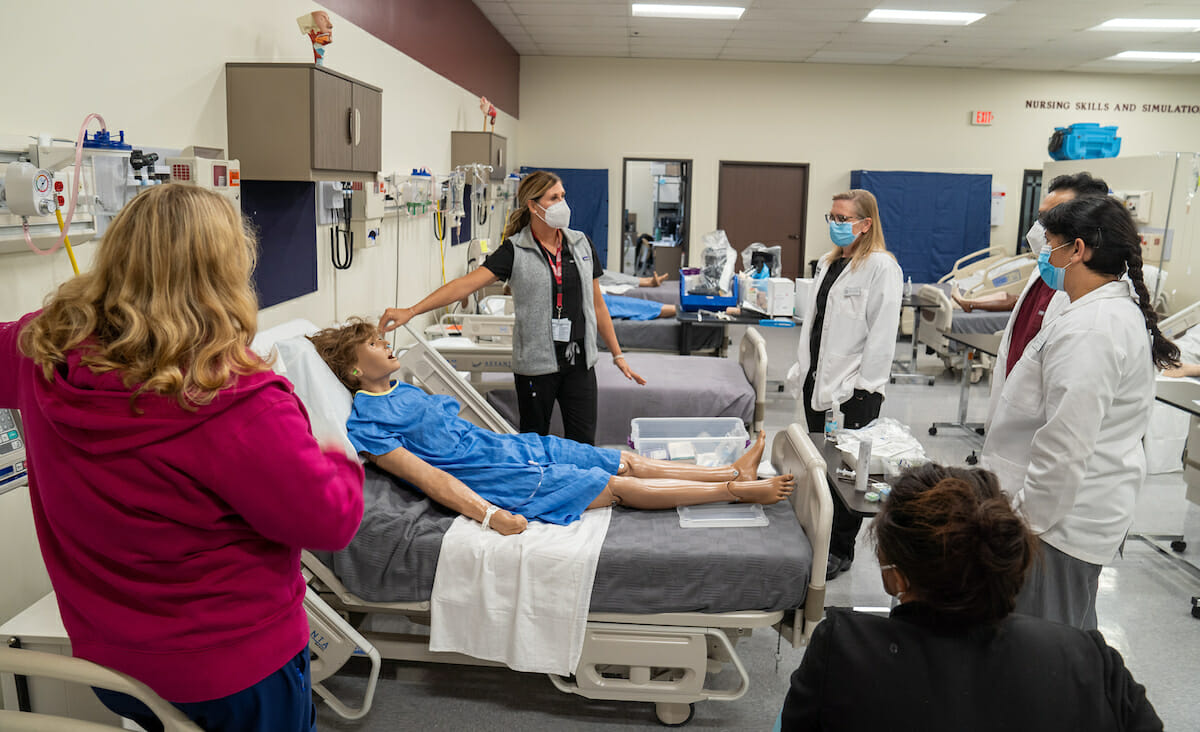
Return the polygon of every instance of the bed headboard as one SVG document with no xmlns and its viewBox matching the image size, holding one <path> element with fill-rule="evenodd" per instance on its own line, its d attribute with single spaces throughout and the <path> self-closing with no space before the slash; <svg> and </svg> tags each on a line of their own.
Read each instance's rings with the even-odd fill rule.
<svg viewBox="0 0 1200 732">
<path fill-rule="evenodd" d="M 1198 301 L 1164 319 L 1159 322 L 1159 327 L 1164 336 L 1172 340 L 1181 336 L 1194 326 L 1200 323 L 1200 301 Z"/>
<path fill-rule="evenodd" d="M 811 544 L 813 553 L 813 566 L 803 610 L 797 612 L 789 627 L 781 627 L 780 632 L 796 648 L 807 643 L 817 623 L 822 619 L 825 596 L 825 569 L 828 557 L 833 515 L 833 508 L 824 459 L 800 424 L 793 424 L 777 435 L 772 445 L 771 463 L 780 474 L 794 474 L 797 488 L 789 498 L 796 516 Z"/>
</svg>

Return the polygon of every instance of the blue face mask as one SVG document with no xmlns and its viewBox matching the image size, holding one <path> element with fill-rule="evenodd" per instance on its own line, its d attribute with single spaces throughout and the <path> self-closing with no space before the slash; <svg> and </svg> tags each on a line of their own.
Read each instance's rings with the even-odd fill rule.
<svg viewBox="0 0 1200 732">
<path fill-rule="evenodd" d="M 1064 247 L 1073 245 L 1074 241 L 1052 249 L 1048 246 L 1043 246 L 1038 255 L 1038 261 L 1039 275 L 1046 285 L 1057 291 L 1064 291 L 1066 267 L 1056 267 L 1049 263 L 1049 258 L 1052 252 Z"/>
<path fill-rule="evenodd" d="M 844 247 L 854 242 L 856 237 L 853 231 L 853 222 L 842 222 L 830 221 L 829 226 L 830 238 L 835 245 Z"/>
</svg>

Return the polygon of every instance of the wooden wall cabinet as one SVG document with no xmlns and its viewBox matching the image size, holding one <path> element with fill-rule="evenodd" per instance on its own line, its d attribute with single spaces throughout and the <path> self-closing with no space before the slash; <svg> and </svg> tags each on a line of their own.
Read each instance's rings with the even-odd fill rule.
<svg viewBox="0 0 1200 732">
<path fill-rule="evenodd" d="M 304 63 L 227 63 L 226 68 L 227 114 L 230 157 L 240 161 L 242 178 L 252 180 L 302 181 L 311 180 L 373 180 L 381 165 L 382 113 L 382 90 L 326 68 Z"/>
</svg>

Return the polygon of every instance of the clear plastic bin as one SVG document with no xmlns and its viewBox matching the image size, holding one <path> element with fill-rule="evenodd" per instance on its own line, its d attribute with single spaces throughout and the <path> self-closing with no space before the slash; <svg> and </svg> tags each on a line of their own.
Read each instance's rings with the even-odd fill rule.
<svg viewBox="0 0 1200 732">
<path fill-rule="evenodd" d="M 716 528 L 761 527 L 769 525 L 769 520 L 760 504 L 705 504 L 701 505 L 677 507 L 680 528 Z"/>
<path fill-rule="evenodd" d="M 743 422 L 736 417 L 700 418 L 633 418 L 629 445 L 639 454 L 652 458 L 690 462 L 706 466 L 728 465 L 744 453 L 749 444 L 749 436 Z"/>
</svg>

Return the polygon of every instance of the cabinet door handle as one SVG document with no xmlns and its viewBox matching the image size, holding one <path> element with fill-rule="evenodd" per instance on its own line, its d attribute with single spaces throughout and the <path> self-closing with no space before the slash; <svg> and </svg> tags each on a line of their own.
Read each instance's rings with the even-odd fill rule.
<svg viewBox="0 0 1200 732">
<path fill-rule="evenodd" d="M 354 144 L 354 118 L 355 108 L 348 108 L 347 125 L 348 123 L 347 131 L 350 144 Z"/>
<path fill-rule="evenodd" d="M 354 108 L 353 113 L 354 125 L 353 142 L 356 147 L 361 143 L 361 116 L 359 108 Z"/>
</svg>

